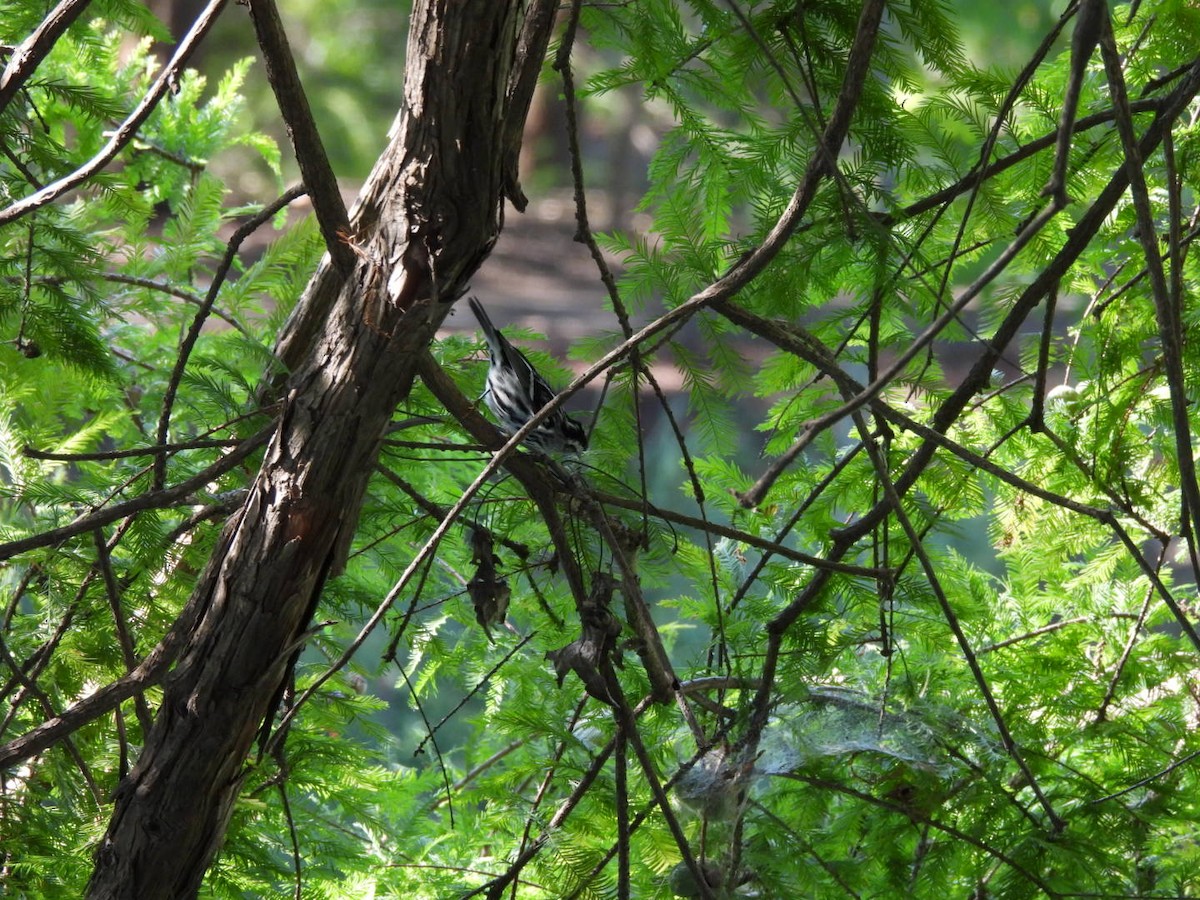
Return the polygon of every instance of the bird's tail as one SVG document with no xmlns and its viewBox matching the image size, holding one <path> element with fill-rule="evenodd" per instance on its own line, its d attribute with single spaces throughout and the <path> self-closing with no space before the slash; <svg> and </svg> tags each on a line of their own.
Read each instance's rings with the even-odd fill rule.
<svg viewBox="0 0 1200 900">
<path fill-rule="evenodd" d="M 479 301 L 474 297 L 469 297 L 468 302 L 472 312 L 478 321 L 487 342 L 493 354 L 499 357 L 503 355 L 503 344 L 498 331 L 493 324 Z"/>
</svg>

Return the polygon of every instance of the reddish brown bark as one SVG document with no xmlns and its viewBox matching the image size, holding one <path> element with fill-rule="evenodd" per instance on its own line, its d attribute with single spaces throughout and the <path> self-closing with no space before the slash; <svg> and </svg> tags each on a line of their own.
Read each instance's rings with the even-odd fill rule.
<svg viewBox="0 0 1200 900">
<path fill-rule="evenodd" d="M 167 680 L 161 708 L 137 765 L 118 790 L 113 817 L 97 853 L 88 897 L 148 900 L 194 896 L 220 844 L 241 786 L 247 754 L 281 684 L 326 577 L 341 566 L 385 425 L 409 389 L 422 356 L 454 298 L 489 250 L 499 230 L 502 188 L 513 179 L 504 169 L 511 137 L 510 116 L 524 116 L 529 99 L 515 88 L 514 68 L 527 63 L 517 51 L 521 3 L 492 0 L 430 0 L 418 3 L 412 17 L 403 116 L 350 221 L 357 263 L 347 278 L 323 264 L 280 348 L 295 371 L 283 390 L 278 424 L 243 509 L 229 522 L 192 598 L 197 620 L 176 668 Z"/>
</svg>

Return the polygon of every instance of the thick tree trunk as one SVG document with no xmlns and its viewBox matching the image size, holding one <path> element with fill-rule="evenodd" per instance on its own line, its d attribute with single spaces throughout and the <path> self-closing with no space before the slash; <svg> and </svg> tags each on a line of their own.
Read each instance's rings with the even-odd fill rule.
<svg viewBox="0 0 1200 900">
<path fill-rule="evenodd" d="M 513 116 L 523 117 L 529 100 L 511 89 L 514 65 L 523 64 L 517 49 L 521 4 L 515 0 L 429 0 L 415 4 L 409 40 L 405 108 L 388 150 L 377 166 L 353 215 L 351 241 L 359 262 L 348 279 L 324 264 L 306 296 L 311 308 L 325 308 L 318 294 L 333 302 L 320 330 L 310 328 L 288 348 L 296 369 L 284 391 L 278 425 L 243 510 L 229 522 L 192 598 L 199 611 L 196 628 L 165 688 L 163 702 L 137 765 L 118 790 L 110 826 L 97 851 L 88 897 L 145 900 L 194 897 L 223 838 L 255 735 L 284 678 L 325 579 L 341 566 L 384 427 L 413 380 L 417 364 L 457 294 L 491 247 L 498 231 L 507 152 Z"/>
</svg>

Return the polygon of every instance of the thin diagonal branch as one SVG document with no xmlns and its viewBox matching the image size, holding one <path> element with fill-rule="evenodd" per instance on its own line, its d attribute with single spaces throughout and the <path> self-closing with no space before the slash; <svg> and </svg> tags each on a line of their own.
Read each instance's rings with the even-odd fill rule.
<svg viewBox="0 0 1200 900">
<path fill-rule="evenodd" d="M 1197 478 L 1191 426 L 1191 404 L 1185 383 L 1181 310 L 1174 304 L 1158 247 L 1158 235 L 1143 166 L 1146 155 L 1135 134 L 1121 63 L 1106 4 L 1100 4 L 1103 10 L 1100 48 L 1116 113 L 1115 120 L 1126 158 L 1125 166 L 1138 225 L 1137 236 L 1142 246 L 1154 301 L 1167 383 L 1169 390 L 1182 500 L 1180 514 L 1183 536 L 1188 545 L 1194 576 L 1200 577 L 1200 552 L 1196 545 L 1200 535 L 1200 482 Z M 1169 124 L 1164 131 L 1163 138 L 1168 138 Z"/>
<path fill-rule="evenodd" d="M 177 391 L 192 351 L 200 335 L 203 326 L 242 244 L 251 234 L 268 221 L 279 211 L 306 192 L 305 186 L 299 185 L 290 188 L 241 225 L 229 239 L 224 256 L 212 280 L 203 303 L 197 312 L 179 348 L 173 368 L 165 389 L 160 417 L 157 430 L 157 444 L 167 445 L 172 411 Z M 167 454 L 163 453 L 156 456 L 154 461 L 153 490 L 159 490 L 165 485 Z"/>
<path fill-rule="evenodd" d="M 52 202 L 98 173 L 130 142 L 170 87 L 178 78 L 184 65 L 214 24 L 227 0 L 210 0 L 178 47 L 172 58 L 162 70 L 144 97 L 96 155 L 81 167 L 0 211 L 0 225 L 4 225 Z"/>
<path fill-rule="evenodd" d="M 1052 834 L 1059 834 L 1066 824 L 1050 803 L 1016 743 L 967 637 L 942 586 L 941 581 L 924 545 L 923 537 L 913 525 L 902 503 L 890 474 L 887 463 L 880 453 L 861 416 L 857 414 L 853 417 L 861 439 L 876 471 L 876 477 L 883 490 L 885 502 L 889 504 L 924 572 L 926 581 L 933 593 L 963 657 L 990 712 L 1005 749 L 1021 771 L 1026 783 L 1033 792 L 1050 821 Z"/>
<path fill-rule="evenodd" d="M 112 564 L 109 545 L 104 538 L 103 529 L 98 527 L 93 533 L 99 567 L 102 575 L 118 641 L 127 673 L 134 671 L 137 667 L 138 661 L 135 647 L 126 622 L 121 600 L 121 593 Z M 143 693 L 134 697 L 136 712 L 144 735 L 148 733 L 152 724 L 152 715 Z M 112 542 L 114 547 L 124 532 L 120 529 Z M 126 520 L 126 525 L 132 520 Z"/>
<path fill-rule="evenodd" d="M 60 0 L 29 37 L 14 49 L 0 79 L 0 115 L 4 112 L 11 100 L 21 89 L 69 26 L 86 10 L 92 0 Z"/>
<path fill-rule="evenodd" d="M 273 427 L 268 427 L 244 442 L 212 465 L 190 478 L 173 486 L 145 493 L 125 502 L 105 507 L 83 516 L 69 524 L 20 539 L 0 544 L 0 562 L 35 548 L 55 545 L 71 537 L 88 532 L 142 510 L 166 507 L 187 499 L 217 478 L 235 468 L 264 444 L 273 432 Z"/>
<path fill-rule="evenodd" d="M 350 228 L 347 211 L 317 128 L 274 0 L 251 0 L 248 4 L 258 43 L 263 54 L 266 73 L 291 140 L 303 183 L 311 200 L 327 251 L 339 272 L 344 276 L 352 272 L 357 259 L 346 240 Z"/>
</svg>

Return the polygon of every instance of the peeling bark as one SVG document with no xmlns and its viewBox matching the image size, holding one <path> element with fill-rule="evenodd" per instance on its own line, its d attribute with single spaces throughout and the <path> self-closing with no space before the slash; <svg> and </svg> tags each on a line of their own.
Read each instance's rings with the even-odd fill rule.
<svg viewBox="0 0 1200 900">
<path fill-rule="evenodd" d="M 88 898 L 152 900 L 195 896 L 224 836 L 256 732 L 288 674 L 292 653 L 309 622 L 325 579 L 341 569 L 385 425 L 411 386 L 416 369 L 439 323 L 493 244 L 500 227 L 507 122 L 526 113 L 528 98 L 508 89 L 517 67 L 541 63 L 520 58 L 521 2 L 426 0 L 413 11 L 403 111 L 388 147 L 352 213 L 350 242 L 358 261 L 347 279 L 326 264 L 319 270 L 285 339 L 293 374 L 284 389 L 279 422 L 243 508 L 227 525 L 188 607 L 198 610 L 197 624 L 164 688 L 164 699 L 139 761 L 117 791 L 112 819 L 97 852 Z"/>
</svg>

